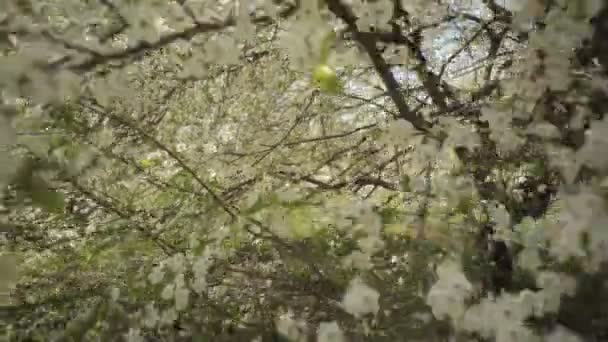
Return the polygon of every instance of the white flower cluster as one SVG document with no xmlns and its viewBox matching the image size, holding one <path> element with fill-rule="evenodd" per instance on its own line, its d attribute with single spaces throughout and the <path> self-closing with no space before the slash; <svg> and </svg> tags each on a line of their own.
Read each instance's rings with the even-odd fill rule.
<svg viewBox="0 0 608 342">
<path fill-rule="evenodd" d="M 337 322 L 333 321 L 334 322 L 324 322 L 320 323 L 318 330 L 317 337 L 317 342 L 346 342 L 346 338 L 344 334 L 340 328 Z"/>
<path fill-rule="evenodd" d="M 161 264 L 153 268 L 151 273 L 148 275 L 148 279 L 151 284 L 154 285 L 158 284 L 164 279 L 165 273 Z"/>
<path fill-rule="evenodd" d="M 345 267 L 362 270 L 369 270 L 373 268 L 373 264 L 371 258 L 369 254 L 358 251 L 353 251 L 352 253 L 345 257 L 342 261 Z"/>
<path fill-rule="evenodd" d="M 560 325 L 558 325 L 553 331 L 548 334 L 545 338 L 546 341 L 550 341 L 571 342 L 583 342 L 584 340 L 579 336 L 574 333 L 568 329 Z"/>
<path fill-rule="evenodd" d="M 437 175 L 432 178 L 432 185 L 434 190 L 437 191 L 438 195 L 447 200 L 447 206 L 451 208 L 455 208 L 462 204 L 477 198 L 477 189 L 471 177 L 467 176 L 453 176 Z"/>
<path fill-rule="evenodd" d="M 380 216 L 368 208 L 359 218 L 356 228 L 366 233 L 366 236 L 358 240 L 358 245 L 362 252 L 371 255 L 379 251 L 385 246 L 381 236 L 382 223 Z"/>
<path fill-rule="evenodd" d="M 161 318 L 157 308 L 151 303 L 145 306 L 142 319 L 142 321 L 145 327 L 151 328 L 155 327 L 158 322 L 159 322 Z"/>
<path fill-rule="evenodd" d="M 175 282 L 174 296 L 175 302 L 175 309 L 178 311 L 182 311 L 186 309 L 188 305 L 189 300 L 190 290 L 186 287 L 183 274 L 180 274 Z"/>
<path fill-rule="evenodd" d="M 448 259 L 438 266 L 437 273 L 439 279 L 431 288 L 427 296 L 427 303 L 432 309 L 433 315 L 439 319 L 451 318 L 453 322 L 459 322 L 462 318 L 466 310 L 466 300 L 472 295 L 473 287 L 462 271 L 460 265 L 455 261 Z"/>
<path fill-rule="evenodd" d="M 603 120 L 596 120 L 592 122 L 585 138 L 585 144 L 576 152 L 576 159 L 578 163 L 586 165 L 602 171 L 608 171 L 608 157 L 605 152 L 608 151 L 608 116 L 605 116 Z"/>
<path fill-rule="evenodd" d="M 569 84 L 569 67 L 570 63 L 569 59 L 577 46 L 579 46 L 583 39 L 591 36 L 592 28 L 587 22 L 579 20 L 573 17 L 562 10 L 555 8 L 549 13 L 545 21 L 547 25 L 545 30 L 532 33 L 530 39 L 531 48 L 540 49 L 546 52 L 544 63 L 546 67 L 544 76 L 541 81 L 550 88 L 556 90 L 566 90 Z"/>
<path fill-rule="evenodd" d="M 399 120 L 394 120 L 388 123 L 386 129 L 385 133 L 380 140 L 390 146 L 403 147 L 407 147 L 409 139 L 418 132 L 413 126 L 411 122 L 401 119 L 397 119 Z"/>
<path fill-rule="evenodd" d="M 481 141 L 479 135 L 474 131 L 470 128 L 460 123 L 456 120 L 452 118 L 442 118 L 441 123 L 446 126 L 449 133 L 443 145 L 454 147 L 463 147 L 472 152 L 481 146 Z"/>
<path fill-rule="evenodd" d="M 544 272 L 539 275 L 537 281 L 542 290 L 537 292 L 525 290 L 517 294 L 504 293 L 496 299 L 484 298 L 481 302 L 470 307 L 466 311 L 462 320 L 457 323 L 459 328 L 467 331 L 476 332 L 486 339 L 494 337 L 496 341 L 541 341 L 540 337 L 535 334 L 525 323 L 526 319 L 533 317 L 542 317 L 548 313 L 557 313 L 562 295 L 571 295 L 575 289 L 576 283 L 573 279 L 558 273 Z"/>
<path fill-rule="evenodd" d="M 289 24 L 289 29 L 281 33 L 279 43 L 281 47 L 286 51 L 289 57 L 291 67 L 300 70 L 309 70 L 318 63 L 322 42 L 326 34 L 332 30 L 325 20 L 322 20 L 315 1 L 306 1 L 302 3 L 295 20 Z"/>
<path fill-rule="evenodd" d="M 512 114 L 501 110 L 499 108 L 491 107 L 486 107 L 482 109 L 482 120 L 487 121 L 490 127 L 490 138 L 495 141 L 502 151 L 507 152 L 512 152 L 519 148 L 524 142 L 523 138 L 519 136 L 511 126 L 512 118 Z"/>
<path fill-rule="evenodd" d="M 174 306 L 176 311 L 182 311 L 187 308 L 189 299 L 190 291 L 185 281 L 184 273 L 186 270 L 186 257 L 181 253 L 177 253 L 154 267 L 148 277 L 149 282 L 153 285 L 159 284 L 165 279 L 165 269 L 170 270 L 174 275 L 173 281 L 166 284 L 165 285 L 161 293 L 161 298 L 165 300 L 174 300 Z M 195 267 L 195 280 L 197 273 Z"/>
<path fill-rule="evenodd" d="M 550 253 L 560 260 L 566 260 L 571 257 L 582 257 L 586 256 L 588 252 L 591 257 L 589 267 L 596 269 L 602 263 L 608 260 L 607 248 L 608 244 L 608 235 L 605 228 L 608 223 L 608 214 L 604 211 L 605 200 L 591 189 L 583 188 L 579 193 L 568 195 L 562 195 L 565 205 L 560 212 L 558 217 L 560 225 L 555 227 L 553 234 L 549 236 L 551 249 Z M 585 234 L 588 238 L 588 251 L 583 250 L 582 240 Z"/>
<path fill-rule="evenodd" d="M 124 335 L 126 341 L 129 342 L 143 342 L 144 338 L 141 334 L 141 333 L 140 329 L 134 328 L 129 328 L 128 332 Z"/>
<path fill-rule="evenodd" d="M 212 259 L 215 254 L 214 249 L 209 246 L 207 246 L 204 250 L 201 256 L 198 257 L 192 266 L 192 270 L 194 274 L 194 279 L 192 287 L 196 292 L 201 293 L 207 288 L 207 283 L 206 276 L 211 264 Z"/>
<path fill-rule="evenodd" d="M 337 225 L 337 228 L 343 230 L 348 233 L 357 235 L 357 241 L 359 250 L 354 251 L 343 259 L 343 264 L 347 267 L 363 270 L 368 269 L 372 267 L 371 256 L 384 248 L 385 243 L 382 236 L 382 219 L 374 210 L 370 202 L 361 201 L 357 202 L 348 200 L 342 198 L 326 202 L 325 213 L 327 219 L 331 218 L 331 222 Z"/>
<path fill-rule="evenodd" d="M 306 322 L 302 320 L 295 319 L 293 313 L 290 311 L 285 314 L 281 315 L 276 322 L 276 326 L 278 333 L 285 337 L 290 341 L 297 342 L 303 342 L 307 341 L 307 334 L 308 328 Z"/>
<path fill-rule="evenodd" d="M 375 314 L 379 311 L 380 307 L 379 301 L 380 295 L 377 291 L 365 284 L 362 279 L 357 277 L 357 278 L 352 279 L 346 291 L 342 301 L 342 305 L 345 311 L 356 317 L 361 317 L 367 314 Z"/>
</svg>

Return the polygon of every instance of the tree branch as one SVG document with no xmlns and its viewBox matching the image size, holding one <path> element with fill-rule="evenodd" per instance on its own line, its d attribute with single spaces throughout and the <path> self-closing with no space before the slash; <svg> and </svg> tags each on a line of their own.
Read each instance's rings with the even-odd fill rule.
<svg viewBox="0 0 608 342">
<path fill-rule="evenodd" d="M 376 41 L 369 36 L 361 33 L 356 26 L 357 17 L 352 13 L 348 7 L 342 4 L 340 0 L 328 0 L 327 4 L 331 12 L 341 19 L 347 24 L 348 30 L 352 35 L 354 40 L 358 42 L 364 49 L 370 58 L 375 69 L 380 76 L 386 88 L 389 95 L 399 111 L 400 118 L 407 120 L 417 129 L 428 133 L 432 125 L 428 122 L 418 113 L 410 109 L 403 96 L 400 90 L 400 85 L 392 73 L 389 66 L 376 47 Z"/>
</svg>

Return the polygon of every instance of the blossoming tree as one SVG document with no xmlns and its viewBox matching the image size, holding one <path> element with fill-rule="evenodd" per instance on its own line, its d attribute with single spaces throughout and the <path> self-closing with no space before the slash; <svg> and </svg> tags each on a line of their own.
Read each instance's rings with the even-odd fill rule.
<svg viewBox="0 0 608 342">
<path fill-rule="evenodd" d="M 475 341 L 598 341 L 608 338 L 608 314 L 601 305 L 606 290 L 608 162 L 607 118 L 608 10 L 601 0 L 440 0 L 294 1 L 270 0 L 89 0 L 7 0 L 0 4 L 0 233 L 0 300 L 7 340 L 250 341 L 470 340 Z"/>
</svg>

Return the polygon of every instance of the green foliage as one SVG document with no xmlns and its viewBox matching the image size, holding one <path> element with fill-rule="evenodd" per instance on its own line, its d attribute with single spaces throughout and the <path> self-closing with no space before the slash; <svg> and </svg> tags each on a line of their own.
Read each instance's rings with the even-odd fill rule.
<svg viewBox="0 0 608 342">
<path fill-rule="evenodd" d="M 51 212 L 57 212 L 59 213 L 63 211 L 65 204 L 65 199 L 63 195 L 59 192 L 51 190 L 45 187 L 44 182 L 33 181 L 34 187 L 30 194 L 31 198 L 34 203 Z"/>
<path fill-rule="evenodd" d="M 49 166 L 39 160 L 32 158 L 28 158 L 21 166 L 13 182 L 18 188 L 19 193 L 23 196 L 32 200 L 34 204 L 43 208 L 51 212 L 62 212 L 65 205 L 65 199 L 63 194 L 57 190 L 51 189 L 49 184 L 42 177 L 38 175 L 38 172 L 48 168 Z"/>
</svg>

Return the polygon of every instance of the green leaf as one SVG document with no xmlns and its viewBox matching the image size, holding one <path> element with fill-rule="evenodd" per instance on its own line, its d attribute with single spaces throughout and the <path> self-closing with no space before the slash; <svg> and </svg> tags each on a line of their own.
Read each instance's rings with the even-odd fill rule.
<svg viewBox="0 0 608 342">
<path fill-rule="evenodd" d="M 32 201 L 36 204 L 51 212 L 60 212 L 64 209 L 65 203 L 65 199 L 63 194 L 59 192 L 53 190 L 45 189 L 33 189 L 31 196 Z"/>
<path fill-rule="evenodd" d="M 392 223 L 385 225 L 384 230 L 386 234 L 391 235 L 403 235 L 415 231 L 410 227 L 408 227 L 405 223 L 401 223 L 397 222 L 396 223 Z"/>
<path fill-rule="evenodd" d="M 206 342 L 211 341 L 211 337 L 203 333 L 199 333 L 192 336 L 192 341 L 195 342 Z"/>
<path fill-rule="evenodd" d="M 159 207 L 167 207 L 176 202 L 177 198 L 177 194 L 176 194 L 172 191 L 163 191 L 165 192 L 160 192 L 154 199 L 154 204 L 158 206 Z"/>
<path fill-rule="evenodd" d="M 50 140 L 49 146 L 49 150 L 55 149 L 58 148 L 65 146 L 69 146 L 71 143 L 67 136 L 61 135 L 53 135 Z"/>
<path fill-rule="evenodd" d="M 321 43 L 319 57 L 319 62 L 320 64 L 324 64 L 328 61 L 332 46 L 336 40 L 336 35 L 334 31 L 332 30 L 327 33 L 324 37 Z"/>
<path fill-rule="evenodd" d="M 43 208 L 48 211 L 53 212 L 60 212 L 64 209 L 65 205 L 65 199 L 63 194 L 57 191 L 50 189 L 44 180 L 39 177 L 34 176 L 30 181 L 29 188 L 29 192 L 31 200 L 37 205 Z"/>
<path fill-rule="evenodd" d="M 300 239 L 312 237 L 316 232 L 310 211 L 303 208 L 295 209 L 290 211 L 288 219 L 288 222 L 292 231 L 292 233 L 296 239 Z"/>
<path fill-rule="evenodd" d="M 541 161 L 537 161 L 529 164 L 529 169 L 532 175 L 536 176 L 537 177 L 542 177 L 545 173 L 546 170 L 545 169 L 544 163 Z"/>
<path fill-rule="evenodd" d="M 138 161 L 139 166 L 143 169 L 147 169 L 157 165 L 157 162 L 155 160 L 147 159 L 142 159 Z"/>
<path fill-rule="evenodd" d="M 272 206 L 274 204 L 279 203 L 279 201 L 275 193 L 271 193 L 269 194 L 265 194 L 261 195 L 251 207 L 243 211 L 245 214 L 250 215 Z"/>
<path fill-rule="evenodd" d="M 17 259 L 15 255 L 7 253 L 8 254 L 0 254 L 0 307 L 12 304 L 10 297 L 8 295 L 11 289 L 16 285 L 18 280 L 17 263 Z"/>
<path fill-rule="evenodd" d="M 403 217 L 403 212 L 396 208 L 388 207 L 384 208 L 382 208 L 379 212 L 379 214 L 381 218 L 383 224 L 389 224 L 397 222 L 399 218 Z"/>
<path fill-rule="evenodd" d="M 410 177 L 407 175 L 403 175 L 401 179 L 400 185 L 403 192 L 410 192 L 411 190 L 410 181 Z"/>
</svg>

